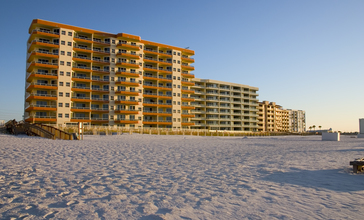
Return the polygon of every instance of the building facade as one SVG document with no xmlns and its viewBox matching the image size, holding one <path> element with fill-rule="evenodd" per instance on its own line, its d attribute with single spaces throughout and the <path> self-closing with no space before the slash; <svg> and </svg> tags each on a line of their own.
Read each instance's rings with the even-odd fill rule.
<svg viewBox="0 0 364 220">
<path fill-rule="evenodd" d="M 195 123 L 191 128 L 200 129 L 239 131 L 258 131 L 258 98 L 257 100 L 258 92 L 258 88 L 240 84 L 225 82 L 214 80 L 193 78 L 192 81 L 196 84 L 191 88 L 195 91 L 192 97 L 195 101 L 190 103 L 195 109 L 191 112 L 196 116 L 190 119 Z"/>
<path fill-rule="evenodd" d="M 306 116 L 305 111 L 301 110 L 297 110 L 287 109 L 287 110 L 289 113 L 289 123 L 290 131 L 299 133 L 306 132 Z"/>
<path fill-rule="evenodd" d="M 282 106 L 278 105 L 275 102 L 263 101 L 259 102 L 258 113 L 258 131 L 263 132 L 305 132 L 305 115 L 304 111 L 298 110 L 284 109 Z"/>
<path fill-rule="evenodd" d="M 191 81 L 194 77 L 192 64 L 195 51 L 144 40 L 137 36 L 123 33 L 113 34 L 37 19 L 30 24 L 29 32 L 30 36 L 27 42 L 27 56 L 24 115 L 26 121 L 61 125 L 82 122 L 92 125 L 113 125 L 125 127 L 188 128 L 194 124 L 191 119 L 194 108 L 191 104 L 195 100 L 191 97 L 195 92 L 190 88 L 195 84 Z"/>
</svg>

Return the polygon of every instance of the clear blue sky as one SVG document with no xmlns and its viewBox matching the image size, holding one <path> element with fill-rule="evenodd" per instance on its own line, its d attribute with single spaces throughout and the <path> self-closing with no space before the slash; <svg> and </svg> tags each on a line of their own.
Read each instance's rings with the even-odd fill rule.
<svg viewBox="0 0 364 220">
<path fill-rule="evenodd" d="M 113 33 L 127 33 L 137 35 L 143 39 L 195 50 L 195 77 L 232 82 L 259 87 L 259 100 L 274 101 L 286 108 L 306 110 L 307 126 L 314 125 L 341 131 L 358 131 L 358 119 L 364 117 L 364 0 L 341 1 L 337 0 L 274 0 L 220 0 L 193 0 L 175 1 L 171 0 L 109 1 L 67 1 L 12 0 L 1 2 L 0 13 L 0 26 L 1 30 L 0 51 L 0 119 L 21 119 L 23 112 L 26 57 L 26 41 L 29 37 L 28 28 L 32 20 L 37 18 L 82 27 Z"/>
</svg>

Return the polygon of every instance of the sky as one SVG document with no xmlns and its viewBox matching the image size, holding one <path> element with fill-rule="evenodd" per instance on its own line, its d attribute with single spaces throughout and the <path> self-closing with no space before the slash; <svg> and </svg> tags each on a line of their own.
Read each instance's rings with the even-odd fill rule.
<svg viewBox="0 0 364 220">
<path fill-rule="evenodd" d="M 0 120 L 22 119 L 24 102 L 24 91 L 26 68 L 26 42 L 29 36 L 28 29 L 33 19 L 40 19 L 112 33 L 126 33 L 141 36 L 142 39 L 194 50 L 195 54 L 194 73 L 197 78 L 218 80 L 259 87 L 259 101 L 265 100 L 275 102 L 284 108 L 305 110 L 307 127 L 314 125 L 339 131 L 359 131 L 359 118 L 364 118 L 364 2 L 360 0 L 341 1 L 337 0 L 189 0 L 180 1 L 168 0 L 110 1 L 106 0 L 100 1 L 68 1 L 13 0 L 0 2 L 0 26 L 1 30 L 0 43 Z"/>
</svg>

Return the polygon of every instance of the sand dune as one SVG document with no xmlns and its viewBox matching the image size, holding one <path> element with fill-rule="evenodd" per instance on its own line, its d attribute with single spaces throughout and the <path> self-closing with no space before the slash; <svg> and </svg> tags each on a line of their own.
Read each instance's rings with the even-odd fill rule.
<svg viewBox="0 0 364 220">
<path fill-rule="evenodd" d="M 160 136 L 148 135 L 88 136 L 82 141 L 49 140 L 35 137 L 0 135 L 0 219 L 7 219 L 184 219 L 361 219 L 364 213 L 361 206 L 364 199 L 364 175 L 352 173 L 348 162 L 355 158 L 364 156 L 364 140 L 344 137 L 341 142 L 322 142 L 320 137 L 253 137 L 249 138 L 233 137 Z"/>
</svg>

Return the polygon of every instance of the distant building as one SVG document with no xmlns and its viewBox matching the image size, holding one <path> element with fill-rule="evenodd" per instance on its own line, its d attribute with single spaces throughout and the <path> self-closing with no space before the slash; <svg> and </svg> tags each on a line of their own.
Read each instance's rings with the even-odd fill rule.
<svg viewBox="0 0 364 220">
<path fill-rule="evenodd" d="M 263 102 L 259 102 L 258 111 L 258 131 L 265 132 L 305 132 L 306 130 L 305 115 L 305 111 L 299 110 L 284 109 L 283 107 L 273 102 L 265 101 L 261 101 Z"/>
<path fill-rule="evenodd" d="M 259 104 L 258 109 L 258 131 L 265 132 L 289 132 L 289 112 L 286 110 L 281 107 L 283 106 L 278 105 L 274 102 L 264 101 L 257 103 Z"/>
<path fill-rule="evenodd" d="M 306 118 L 305 111 L 301 110 L 297 110 L 287 109 L 289 112 L 289 122 L 290 132 L 298 132 L 298 133 L 307 131 L 306 130 Z"/>
<path fill-rule="evenodd" d="M 1 126 L 5 124 L 5 120 L 0 120 L 0 126 Z"/>
</svg>

